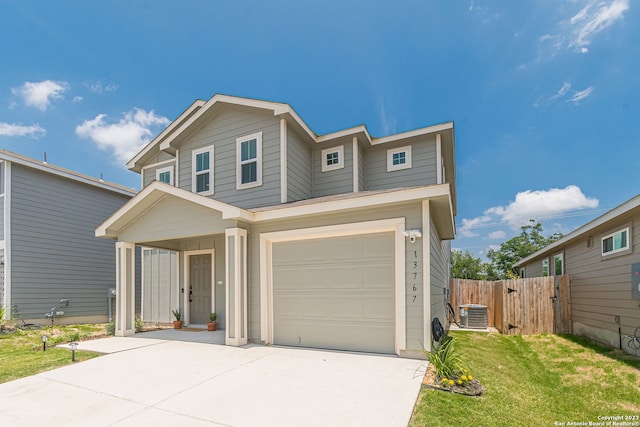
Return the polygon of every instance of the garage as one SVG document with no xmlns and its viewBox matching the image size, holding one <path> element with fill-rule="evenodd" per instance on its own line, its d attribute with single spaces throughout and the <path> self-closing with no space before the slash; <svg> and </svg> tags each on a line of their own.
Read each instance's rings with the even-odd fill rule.
<svg viewBox="0 0 640 427">
<path fill-rule="evenodd" d="M 395 353 L 395 234 L 391 232 L 279 242 L 273 244 L 272 260 L 273 284 L 273 343 L 285 345 L 381 353 Z"/>
</svg>

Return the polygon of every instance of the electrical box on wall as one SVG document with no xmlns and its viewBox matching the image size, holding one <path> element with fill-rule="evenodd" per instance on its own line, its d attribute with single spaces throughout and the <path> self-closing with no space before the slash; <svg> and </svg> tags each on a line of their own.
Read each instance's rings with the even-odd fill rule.
<svg viewBox="0 0 640 427">
<path fill-rule="evenodd" d="M 632 275 L 631 279 L 632 289 L 631 295 L 632 299 L 640 299 L 640 263 L 632 264 Z"/>
</svg>

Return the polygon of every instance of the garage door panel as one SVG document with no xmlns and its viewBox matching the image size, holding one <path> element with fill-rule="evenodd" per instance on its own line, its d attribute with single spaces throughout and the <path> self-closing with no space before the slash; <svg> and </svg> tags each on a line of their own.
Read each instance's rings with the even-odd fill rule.
<svg viewBox="0 0 640 427">
<path fill-rule="evenodd" d="M 394 233 L 381 233 L 379 234 L 273 243 L 273 292 L 274 340 L 276 344 L 391 353 L 395 352 L 395 292 Z"/>
</svg>

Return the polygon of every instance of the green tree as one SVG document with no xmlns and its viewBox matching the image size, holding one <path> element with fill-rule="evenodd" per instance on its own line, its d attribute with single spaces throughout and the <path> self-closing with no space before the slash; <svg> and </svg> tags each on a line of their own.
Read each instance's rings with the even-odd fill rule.
<svg viewBox="0 0 640 427">
<path fill-rule="evenodd" d="M 469 251 L 463 251 L 455 249 L 451 253 L 451 277 L 463 279 L 484 280 L 495 280 L 499 277 L 490 263 L 485 263 L 479 258 L 474 257 Z"/>
<path fill-rule="evenodd" d="M 479 280 L 482 272 L 482 262 L 479 258 L 475 258 L 469 251 L 454 250 L 451 253 L 451 275 L 453 278 L 468 279 L 474 279 Z"/>
<path fill-rule="evenodd" d="M 491 261 L 492 266 L 500 279 L 510 279 L 519 277 L 517 269 L 513 265 L 518 261 L 532 254 L 562 237 L 562 233 L 555 233 L 547 237 L 543 235 L 543 228 L 541 223 L 535 220 L 530 220 L 529 223 L 522 226 L 520 234 L 500 244 L 499 250 L 489 250 L 487 256 Z"/>
</svg>

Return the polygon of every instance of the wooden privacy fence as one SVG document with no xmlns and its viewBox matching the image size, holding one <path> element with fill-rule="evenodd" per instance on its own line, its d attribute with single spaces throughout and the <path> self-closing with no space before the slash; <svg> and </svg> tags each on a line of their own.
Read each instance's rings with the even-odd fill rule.
<svg viewBox="0 0 640 427">
<path fill-rule="evenodd" d="M 512 335 L 517 334 L 559 333 L 571 333 L 570 304 L 570 280 L 568 275 L 497 281 L 484 281 L 461 279 L 450 279 L 450 301 L 458 317 L 458 306 L 465 304 L 481 304 L 487 306 L 487 314 L 488 326 L 494 327 L 504 334 Z"/>
</svg>

